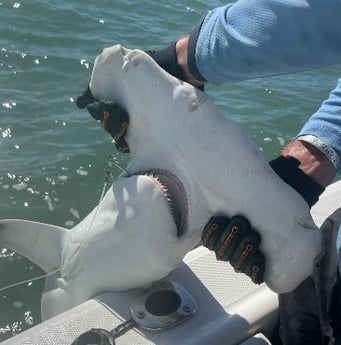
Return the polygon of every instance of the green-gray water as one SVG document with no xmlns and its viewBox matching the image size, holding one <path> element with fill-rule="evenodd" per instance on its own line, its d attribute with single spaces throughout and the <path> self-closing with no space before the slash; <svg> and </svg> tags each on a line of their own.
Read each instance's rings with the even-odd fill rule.
<svg viewBox="0 0 341 345">
<path fill-rule="evenodd" d="M 97 2 L 71 1 L 26 0 L 21 2 L 0 0 L 0 218 L 19 218 L 46 222 L 70 228 L 86 215 L 97 203 L 102 189 L 107 156 L 113 153 L 122 165 L 126 164 L 127 158 L 115 151 L 110 139 L 87 113 L 76 108 L 73 100 L 86 85 L 89 79 L 94 59 L 100 50 L 104 47 L 119 43 L 127 47 L 146 49 L 166 46 L 195 25 L 206 11 L 226 2 L 215 0 L 156 1 L 144 0 L 106 0 Z M 339 75 L 339 68 L 332 67 L 304 73 L 227 85 L 219 88 L 208 86 L 206 91 L 225 115 L 233 119 L 248 130 L 269 159 L 278 153 L 282 145 L 295 135 L 301 126 L 334 86 Z M 40 322 L 40 298 L 44 280 L 27 282 L 17 287 L 0 291 L 0 341 L 9 337 Z M 0 289 L 10 284 L 39 276 L 43 272 L 25 259 L 7 249 L 0 247 Z"/>
</svg>

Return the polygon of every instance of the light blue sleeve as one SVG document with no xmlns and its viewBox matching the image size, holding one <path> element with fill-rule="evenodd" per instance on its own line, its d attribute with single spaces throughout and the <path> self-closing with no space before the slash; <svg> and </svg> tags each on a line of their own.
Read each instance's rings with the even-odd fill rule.
<svg viewBox="0 0 341 345">
<path fill-rule="evenodd" d="M 319 109 L 311 117 L 301 130 L 297 136 L 312 135 L 317 137 L 323 142 L 334 149 L 339 155 L 341 160 L 341 79 L 339 79 L 335 89 L 331 91 L 329 97 L 324 101 Z M 338 172 L 341 173 L 341 166 L 339 166 Z"/>
<path fill-rule="evenodd" d="M 196 67 L 205 80 L 214 84 L 220 84 L 230 81 L 243 80 L 260 77 L 283 74 L 306 70 L 330 64 L 341 63 L 341 35 L 340 24 L 341 0 L 240 0 L 235 3 L 217 8 L 207 14 L 200 26 L 190 36 L 195 36 L 194 53 L 194 59 Z"/>
<path fill-rule="evenodd" d="M 188 53 L 190 71 L 198 78 L 218 85 L 228 82 L 297 72 L 328 65 L 341 63 L 341 31 L 340 26 L 341 0 L 240 0 L 235 3 L 217 8 L 207 14 L 201 23 L 190 33 Z M 309 120 L 303 128 L 299 135 L 309 134 L 315 136 L 332 148 L 341 156 L 341 80 L 321 107 Z"/>
</svg>

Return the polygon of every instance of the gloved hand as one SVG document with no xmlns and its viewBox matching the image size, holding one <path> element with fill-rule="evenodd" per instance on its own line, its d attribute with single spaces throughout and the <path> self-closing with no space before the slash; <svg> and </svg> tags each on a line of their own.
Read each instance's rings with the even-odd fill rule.
<svg viewBox="0 0 341 345">
<path fill-rule="evenodd" d="M 98 101 L 94 99 L 89 88 L 89 86 L 76 100 L 76 105 L 82 109 L 86 107 L 92 117 L 101 122 L 102 126 L 114 139 L 118 150 L 125 153 L 129 152 L 129 148 L 124 138 L 129 124 L 129 117 L 126 111 L 112 101 Z M 156 50 L 150 50 L 146 51 L 155 61 L 157 64 L 169 73 L 179 79 L 186 81 L 185 74 L 184 72 L 177 62 L 176 47 L 176 42 L 170 46 L 164 49 Z M 204 90 L 204 85 L 198 87 L 199 89 Z"/>
<path fill-rule="evenodd" d="M 202 242 L 204 246 L 216 253 L 217 260 L 227 261 L 231 263 L 236 272 L 242 272 L 249 276 L 255 284 L 261 284 L 264 280 L 265 258 L 259 250 L 259 246 L 261 241 L 260 235 L 256 231 L 252 230 L 248 221 L 245 217 L 239 216 L 235 216 L 230 219 L 220 216 L 213 216 L 206 225 L 202 234 Z"/>
<path fill-rule="evenodd" d="M 170 74 L 181 80 L 185 81 L 185 76 L 184 72 L 180 66 L 179 65 L 177 60 L 176 47 L 176 43 L 175 43 L 170 46 L 166 48 L 158 50 L 147 50 L 146 53 L 150 55 L 154 60 L 157 64 Z"/>
<path fill-rule="evenodd" d="M 251 227 L 247 219 L 241 216 L 236 216 L 229 219 L 225 217 L 217 216 L 213 216 L 206 225 L 202 234 L 202 239 L 203 245 L 209 249 L 214 251 L 218 260 L 228 261 L 232 265 L 236 272 L 242 272 L 249 276 L 254 283 L 259 284 L 264 281 L 265 263 L 265 258 L 259 249 L 261 238 L 257 231 Z M 279 177 L 298 192 L 305 200 L 310 207 L 317 202 L 319 195 L 324 191 L 323 187 L 314 181 L 299 168 L 300 162 L 293 157 L 286 157 L 281 156 L 271 161 L 270 165 Z"/>
<path fill-rule="evenodd" d="M 124 137 L 127 131 L 129 124 L 129 117 L 126 111 L 117 104 L 111 101 L 96 101 L 93 97 L 89 88 L 83 92 L 83 94 L 77 97 L 76 102 L 77 106 L 82 109 L 86 107 L 88 111 L 95 120 L 100 121 L 102 126 L 114 139 L 116 148 L 121 152 L 125 153 L 129 153 L 129 148 L 126 142 Z"/>
<path fill-rule="evenodd" d="M 177 55 L 176 50 L 176 42 L 170 46 L 166 48 L 158 50 L 147 50 L 146 53 L 150 55 L 154 60 L 157 64 L 170 74 L 181 80 L 188 82 L 185 75 L 184 71 L 178 63 Z M 200 84 L 193 85 L 204 92 L 204 83 Z"/>
</svg>

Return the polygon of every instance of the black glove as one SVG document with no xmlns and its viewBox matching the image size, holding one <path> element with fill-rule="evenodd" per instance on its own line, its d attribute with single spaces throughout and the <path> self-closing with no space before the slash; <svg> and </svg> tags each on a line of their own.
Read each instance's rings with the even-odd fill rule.
<svg viewBox="0 0 341 345">
<path fill-rule="evenodd" d="M 112 136 L 115 141 L 116 148 L 121 152 L 125 153 L 129 153 L 129 148 L 124 138 L 128 128 L 129 124 L 129 117 L 127 112 L 122 108 L 118 104 L 111 101 L 96 101 L 93 97 L 89 88 L 89 86 L 83 93 L 83 94 L 77 97 L 76 102 L 77 106 L 82 109 L 86 107 L 88 111 L 94 119 L 101 122 L 103 128 Z"/>
<path fill-rule="evenodd" d="M 170 46 L 166 48 L 158 50 L 149 50 L 145 52 L 150 55 L 160 67 L 161 67 L 170 74 L 181 80 L 186 81 L 185 75 L 183 69 L 179 65 L 177 60 L 176 47 L 176 42 Z M 204 84 L 196 87 L 204 92 Z"/>
<path fill-rule="evenodd" d="M 202 241 L 204 246 L 215 252 L 217 260 L 221 260 L 230 262 L 236 272 L 242 272 L 249 276 L 255 284 L 261 284 L 264 280 L 265 257 L 259 250 L 259 246 L 261 241 L 260 235 L 256 231 L 252 230 L 247 219 L 241 216 L 235 216 L 230 219 L 220 216 L 213 216 L 206 225 L 202 234 Z"/>
<path fill-rule="evenodd" d="M 260 252 L 259 247 L 261 240 L 260 236 L 250 225 L 246 218 L 240 216 L 236 216 L 230 219 L 219 216 L 213 216 L 206 225 L 202 234 L 202 241 L 204 246 L 215 252 L 217 259 L 230 262 L 236 272 L 242 272 L 249 276 L 255 284 L 259 284 L 264 281 L 265 263 L 264 255 Z M 285 182 L 293 188 L 303 197 L 310 207 L 317 202 L 319 195 L 324 191 L 323 187 L 314 181 L 308 176 L 298 167 L 300 163 L 296 158 L 280 156 L 271 161 L 270 165 L 277 174 Z"/>
<path fill-rule="evenodd" d="M 128 128 L 129 124 L 129 117 L 127 112 L 122 108 L 118 104 L 111 101 L 98 101 L 100 102 L 95 102 L 88 105 L 87 108 L 92 117 L 101 122 L 102 126 L 114 139 L 116 148 L 121 152 L 125 153 L 129 153 L 129 148 L 124 138 Z"/>
<path fill-rule="evenodd" d="M 166 48 L 158 50 L 147 50 L 146 53 L 150 55 L 160 67 L 161 67 L 170 74 L 181 80 L 185 81 L 185 75 L 182 69 L 178 64 L 176 50 L 176 43 L 175 43 L 170 46 Z"/>
<path fill-rule="evenodd" d="M 313 180 L 300 169 L 299 168 L 300 162 L 296 158 L 289 156 L 280 156 L 270 162 L 270 165 L 279 177 L 290 186 L 296 190 L 304 199 L 311 208 L 317 201 L 320 195 L 321 195 L 325 188 L 320 185 Z"/>
</svg>

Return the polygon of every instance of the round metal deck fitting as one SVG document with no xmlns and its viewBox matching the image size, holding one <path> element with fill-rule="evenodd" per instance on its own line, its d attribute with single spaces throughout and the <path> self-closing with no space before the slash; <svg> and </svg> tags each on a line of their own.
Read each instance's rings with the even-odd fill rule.
<svg viewBox="0 0 341 345">
<path fill-rule="evenodd" d="M 130 307 L 131 317 L 137 324 L 137 325 L 143 329 L 151 331 L 160 331 L 177 326 L 178 325 L 193 317 L 197 309 L 197 305 L 191 294 L 182 286 L 176 282 L 164 280 L 155 284 L 134 299 Z"/>
</svg>

